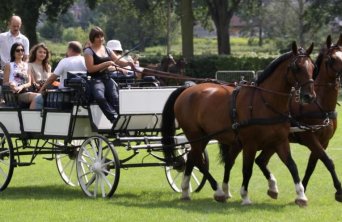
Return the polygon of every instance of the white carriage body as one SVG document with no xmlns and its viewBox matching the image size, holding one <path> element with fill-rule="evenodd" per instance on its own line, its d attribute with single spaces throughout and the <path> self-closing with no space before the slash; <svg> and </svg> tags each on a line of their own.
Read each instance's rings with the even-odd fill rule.
<svg viewBox="0 0 342 222">
<path fill-rule="evenodd" d="M 119 95 L 119 100 L 120 118 L 116 125 L 115 130 L 125 129 L 126 130 L 136 130 L 138 129 L 145 130 L 159 129 L 160 127 L 161 114 L 163 110 L 166 101 L 169 96 L 176 88 L 160 88 L 152 89 L 146 88 L 148 89 L 124 89 L 120 90 Z M 109 121 L 104 115 L 98 106 L 99 105 L 91 105 L 90 107 L 92 118 L 93 123 L 97 129 L 102 130 L 111 130 L 112 125 Z"/>
<path fill-rule="evenodd" d="M 21 110 L 17 108 L 12 110 L 8 108 L 1 110 L 0 115 L 0 120 L 6 127 L 10 134 L 33 133 L 38 133 L 46 137 L 67 137 L 71 132 L 73 138 L 85 138 L 93 135 L 97 132 L 109 132 L 113 130 L 118 132 L 122 130 L 127 131 L 143 130 L 152 131 L 160 129 L 161 123 L 161 115 L 166 101 L 169 96 L 176 88 L 134 88 L 132 89 L 121 89 L 119 92 L 119 97 L 120 117 L 114 129 L 112 129 L 112 124 L 105 116 L 97 104 L 91 104 L 88 109 L 84 107 L 74 105 L 73 110 L 67 111 L 52 109 L 46 109 L 42 112 L 41 110 Z M 75 127 L 72 126 L 74 120 Z M 22 128 L 20 124 L 22 121 Z"/>
</svg>

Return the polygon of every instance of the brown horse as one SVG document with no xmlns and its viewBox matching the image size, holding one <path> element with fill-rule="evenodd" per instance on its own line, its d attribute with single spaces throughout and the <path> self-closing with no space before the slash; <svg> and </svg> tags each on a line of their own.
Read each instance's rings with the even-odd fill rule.
<svg viewBox="0 0 342 222">
<path fill-rule="evenodd" d="M 315 103 L 305 106 L 292 102 L 290 108 L 291 114 L 296 120 L 295 125 L 303 129 L 298 132 L 294 132 L 290 134 L 290 142 L 298 143 L 309 148 L 311 152 L 303 181 L 304 188 L 306 188 L 309 180 L 316 166 L 318 159 L 322 161 L 332 176 L 334 186 L 336 190 L 335 197 L 337 201 L 342 202 L 342 190 L 341 183 L 336 174 L 333 161 L 329 157 L 325 151 L 328 146 L 330 140 L 334 135 L 337 125 L 337 113 L 335 112 L 338 96 L 338 91 L 340 83 L 340 76 L 342 72 L 342 33 L 336 45 L 332 45 L 331 36 L 327 36 L 326 45 L 320 52 L 316 61 L 315 80 L 314 84 L 317 97 Z M 276 180 L 267 168 L 267 164 L 272 154 L 262 151 L 256 161 L 265 176 L 269 181 L 269 188 L 268 193 L 272 198 L 277 198 L 278 190 Z"/>
<path fill-rule="evenodd" d="M 243 199 L 243 204 L 251 203 L 247 195 L 248 185 L 251 176 L 254 159 L 258 148 L 275 150 L 290 171 L 294 181 L 297 193 L 296 204 L 305 205 L 307 201 L 298 173 L 296 165 L 291 156 L 288 138 L 289 131 L 288 114 L 288 105 L 291 89 L 294 86 L 301 88 L 301 100 L 308 102 L 312 101 L 314 97 L 312 74 L 314 69 L 314 65 L 309 56 L 313 48 L 313 43 L 306 52 L 303 48 L 298 49 L 295 41 L 292 45 L 292 51 L 284 54 L 270 64 L 259 78 L 255 86 L 243 85 L 237 88 L 211 83 L 205 83 L 189 87 L 180 87 L 172 93 L 166 103 L 163 111 L 162 128 L 162 137 L 163 149 L 167 163 L 176 165 L 180 162 L 175 158 L 174 149 L 175 117 L 192 147 L 187 158 L 182 186 L 182 199 L 189 199 L 189 184 L 190 176 L 194 166 L 197 166 L 207 179 L 215 192 L 214 197 L 216 201 L 225 201 L 228 197 L 228 182 L 224 184 L 223 190 L 209 172 L 202 157 L 202 153 L 210 139 L 215 139 L 224 145 L 220 148 L 227 148 L 222 153 L 227 153 L 235 147 L 243 146 L 243 181 L 241 191 L 241 195 Z M 225 162 L 225 170 L 230 170 L 235 158 L 224 158 L 230 155 L 223 155 Z"/>
<path fill-rule="evenodd" d="M 182 76 L 186 75 L 185 74 L 185 68 L 186 62 L 184 58 L 180 58 L 175 60 L 173 56 L 170 54 L 168 55 L 163 57 L 160 63 L 161 64 L 150 64 L 146 66 L 146 68 L 151 69 L 158 70 L 167 73 L 171 73 L 178 74 Z M 177 79 L 174 80 L 170 78 L 165 78 L 156 76 L 159 81 L 161 86 L 170 85 L 179 85 L 181 80 L 177 80 Z"/>
</svg>

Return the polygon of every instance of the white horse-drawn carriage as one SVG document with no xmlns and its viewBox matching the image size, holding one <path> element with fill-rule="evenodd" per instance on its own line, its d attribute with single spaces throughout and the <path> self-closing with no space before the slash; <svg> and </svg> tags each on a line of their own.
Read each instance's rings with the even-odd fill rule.
<svg viewBox="0 0 342 222">
<path fill-rule="evenodd" d="M 66 184 L 74 186 L 79 184 L 86 195 L 93 197 L 99 196 L 106 197 L 112 196 L 118 185 L 120 174 L 120 168 L 141 167 L 149 167 L 156 166 L 165 168 L 166 177 L 173 190 L 179 191 L 184 167 L 178 165 L 173 167 L 166 164 L 162 151 L 160 131 L 161 123 L 161 115 L 165 102 L 170 94 L 176 88 L 144 87 L 133 87 L 132 82 L 119 89 L 120 117 L 114 126 L 107 120 L 97 104 L 85 99 L 85 80 L 77 77 L 65 84 L 71 88 L 49 90 L 44 97 L 44 108 L 40 110 L 30 110 L 17 103 L 15 95 L 3 89 L 4 102 L 0 106 L 0 191 L 4 190 L 11 180 L 14 168 L 33 164 L 37 156 L 43 154 L 45 159 L 56 161 L 57 168 L 62 178 Z M 186 159 L 186 154 L 190 148 L 186 144 L 186 138 L 181 135 L 174 137 L 178 146 L 177 153 Z M 198 171 L 193 173 L 192 190 L 199 191 L 204 185 L 206 178 Z M 152 162 L 138 161 L 133 161 L 139 157 L 140 152 L 154 157 Z M 118 153 L 118 149 L 127 150 L 127 155 L 120 160 Z M 209 158 L 204 153 L 207 164 Z M 31 156 L 31 158 L 22 158 L 22 156 Z"/>
</svg>

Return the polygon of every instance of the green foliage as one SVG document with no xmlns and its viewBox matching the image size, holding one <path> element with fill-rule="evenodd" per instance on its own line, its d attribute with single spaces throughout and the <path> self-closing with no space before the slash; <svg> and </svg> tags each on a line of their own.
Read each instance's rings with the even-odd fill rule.
<svg viewBox="0 0 342 222">
<path fill-rule="evenodd" d="M 41 37 L 45 39 L 49 39 L 54 41 L 56 41 L 54 42 L 61 41 L 62 32 L 63 34 L 62 28 L 59 23 L 48 21 L 43 25 L 43 26 L 38 29 L 39 32 Z"/>
<path fill-rule="evenodd" d="M 74 28 L 71 27 L 63 30 L 63 34 L 62 37 L 63 41 L 67 42 L 76 40 L 77 41 L 82 42 L 80 43 L 85 43 L 87 41 L 88 37 L 88 30 L 84 30 L 80 27 Z"/>
<path fill-rule="evenodd" d="M 194 58 L 188 61 L 186 65 L 186 75 L 189 76 L 199 78 L 215 78 L 216 71 L 223 70 L 249 70 L 257 72 L 257 71 L 262 70 L 275 58 L 273 57 L 250 57 L 242 56 L 244 57 L 229 56 L 209 55 L 205 56 L 201 55 L 199 56 L 194 56 Z M 141 58 L 140 61 L 141 66 L 146 66 L 149 64 L 156 64 L 160 63 L 161 57 L 157 56 Z M 177 59 L 177 55 L 175 58 Z"/>
</svg>

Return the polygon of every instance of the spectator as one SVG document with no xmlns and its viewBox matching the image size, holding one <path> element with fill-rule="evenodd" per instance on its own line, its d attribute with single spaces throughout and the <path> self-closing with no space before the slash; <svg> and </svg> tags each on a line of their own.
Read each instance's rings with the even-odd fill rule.
<svg viewBox="0 0 342 222">
<path fill-rule="evenodd" d="M 40 43 L 32 47 L 30 53 L 29 60 L 28 67 L 29 65 L 28 72 L 31 76 L 33 85 L 35 90 L 38 91 L 44 83 L 49 77 L 51 73 L 51 67 L 49 63 L 50 54 L 48 49 L 45 45 L 44 43 Z"/>
<path fill-rule="evenodd" d="M 38 95 L 37 93 L 29 92 L 28 93 L 28 89 L 31 85 L 31 77 L 28 73 L 28 63 L 24 61 L 24 53 L 25 49 L 23 43 L 14 43 L 10 50 L 10 58 L 11 56 L 10 63 L 5 64 L 4 75 L 4 85 L 8 85 L 12 91 L 14 93 L 18 94 L 18 101 L 21 103 L 28 103 L 31 110 L 32 109 L 36 109 L 35 99 Z"/>
<path fill-rule="evenodd" d="M 119 102 L 118 89 L 116 84 L 110 77 L 110 72 L 116 71 L 117 64 L 121 66 L 121 67 L 130 66 L 134 69 L 134 64 L 131 62 L 120 60 L 118 60 L 119 57 L 109 49 L 103 45 L 104 43 L 104 33 L 100 27 L 95 27 L 91 29 L 89 35 L 89 39 L 91 43 L 90 47 L 84 50 L 85 61 L 89 76 L 91 76 L 91 91 L 94 98 L 103 112 L 106 117 L 114 124 L 118 118 L 119 110 Z"/>
<path fill-rule="evenodd" d="M 22 24 L 21 19 L 19 16 L 12 16 L 9 21 L 9 31 L 0 34 L 0 51 L 1 65 L 2 69 L 3 69 L 6 63 L 10 62 L 11 57 L 10 54 L 10 50 L 12 45 L 17 42 L 21 43 L 24 47 L 25 50 L 23 60 L 27 61 L 29 54 L 29 41 L 27 37 L 20 33 L 20 29 Z"/>
</svg>

